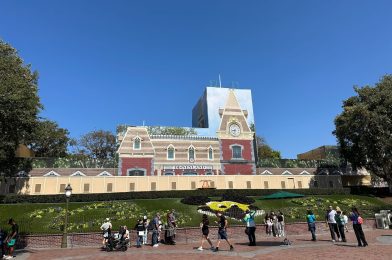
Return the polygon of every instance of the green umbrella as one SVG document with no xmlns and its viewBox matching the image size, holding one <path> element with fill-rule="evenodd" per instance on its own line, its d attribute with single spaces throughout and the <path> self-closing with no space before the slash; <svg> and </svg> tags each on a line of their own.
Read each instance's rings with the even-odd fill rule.
<svg viewBox="0 0 392 260">
<path fill-rule="evenodd" d="M 305 195 L 293 193 L 282 191 L 281 191 L 265 196 L 263 196 L 262 199 L 274 199 L 291 198 L 304 197 Z"/>
</svg>

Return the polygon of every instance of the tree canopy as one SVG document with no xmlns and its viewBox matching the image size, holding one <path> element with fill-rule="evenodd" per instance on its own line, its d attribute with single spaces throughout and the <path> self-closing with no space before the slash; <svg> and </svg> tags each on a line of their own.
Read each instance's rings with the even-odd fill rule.
<svg viewBox="0 0 392 260">
<path fill-rule="evenodd" d="M 260 136 L 256 136 L 257 150 L 259 160 L 260 159 L 281 159 L 281 156 L 280 151 L 275 150 L 273 149 L 266 143 L 265 138 L 264 138 Z"/>
<path fill-rule="evenodd" d="M 37 123 L 37 116 L 42 108 L 39 98 L 37 82 L 38 76 L 38 72 L 32 72 L 30 65 L 25 65 L 23 61 L 18 55 L 17 51 L 8 44 L 0 39 L 0 173 L 7 175 L 11 175 L 20 170 L 26 170 L 27 166 L 19 159 L 15 157 L 15 151 L 18 145 L 24 143 L 31 138 Z"/>
<path fill-rule="evenodd" d="M 356 95 L 343 101 L 343 112 L 335 118 L 335 124 L 336 128 L 333 133 L 336 135 L 342 156 L 351 163 L 354 169 L 364 167 L 375 175 L 382 178 L 387 181 L 390 189 L 392 192 L 392 75 L 386 75 L 374 86 L 354 87 Z"/>
<path fill-rule="evenodd" d="M 197 134 L 196 130 L 192 128 L 180 127 L 165 127 L 155 126 L 157 127 L 148 126 L 147 129 L 150 135 L 179 135 L 183 136 L 190 135 L 197 135 Z"/>
</svg>

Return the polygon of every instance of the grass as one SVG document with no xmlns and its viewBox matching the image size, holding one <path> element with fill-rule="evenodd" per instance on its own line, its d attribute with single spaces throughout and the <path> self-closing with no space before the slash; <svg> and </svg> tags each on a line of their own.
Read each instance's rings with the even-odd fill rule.
<svg viewBox="0 0 392 260">
<path fill-rule="evenodd" d="M 69 221 L 69 231 L 74 232 L 84 232 L 99 231 L 100 226 L 106 217 L 111 217 L 115 231 L 121 225 L 126 225 L 132 229 L 136 223 L 137 219 L 142 218 L 145 214 L 151 219 L 157 212 L 161 213 L 163 222 L 166 222 L 166 214 L 170 209 L 175 209 L 180 227 L 198 227 L 202 216 L 197 211 L 197 206 L 181 204 L 180 199 L 145 199 L 143 200 L 104 202 L 70 203 L 69 208 L 71 213 Z M 266 211 L 276 210 L 282 210 L 286 217 L 286 222 L 304 221 L 306 210 L 310 207 L 314 212 L 319 220 L 323 220 L 324 213 L 327 206 L 338 206 L 344 211 L 348 211 L 351 207 L 353 203 L 358 204 L 359 210 L 363 212 L 365 217 L 374 217 L 374 213 L 378 212 L 381 209 L 391 209 L 392 205 L 384 202 L 376 198 L 366 196 L 344 195 L 327 195 L 325 196 L 308 196 L 303 198 L 295 199 L 262 200 L 256 197 L 254 205 Z M 20 231 L 24 233 L 60 233 L 65 214 L 65 203 L 60 204 L 22 204 L 0 205 L 0 226 L 4 227 L 8 218 L 12 217 L 16 220 L 20 227 Z M 256 223 L 263 223 L 263 217 L 256 217 Z M 234 220 L 230 220 L 231 224 L 240 224 L 240 222 Z"/>
</svg>

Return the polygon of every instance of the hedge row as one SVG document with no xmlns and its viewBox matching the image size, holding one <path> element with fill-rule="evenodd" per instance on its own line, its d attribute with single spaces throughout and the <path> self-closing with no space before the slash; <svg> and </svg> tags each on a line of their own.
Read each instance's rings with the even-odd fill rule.
<svg viewBox="0 0 392 260">
<path fill-rule="evenodd" d="M 83 202 L 106 201 L 121 200 L 144 199 L 175 198 L 183 198 L 191 196 L 196 196 L 219 197 L 225 194 L 233 193 L 239 196 L 261 196 L 271 194 L 280 190 L 266 189 L 254 189 L 232 190 L 233 189 L 226 190 L 205 189 L 201 190 L 156 191 L 140 192 L 107 193 L 83 194 L 73 194 L 71 198 L 71 202 Z M 6 204 L 19 203 L 60 203 L 65 202 L 65 195 L 61 194 L 56 195 L 8 195 L 0 197 L 0 203 Z M 325 189 L 320 188 L 316 189 L 284 189 L 288 192 L 300 193 L 306 195 L 321 195 L 344 194 L 350 194 L 350 189 L 345 188 L 341 189 Z"/>
</svg>

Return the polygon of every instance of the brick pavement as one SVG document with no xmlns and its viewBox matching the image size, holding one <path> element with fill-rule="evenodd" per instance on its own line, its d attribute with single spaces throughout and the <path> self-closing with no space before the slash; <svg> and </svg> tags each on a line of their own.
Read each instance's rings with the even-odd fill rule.
<svg viewBox="0 0 392 260">
<path fill-rule="evenodd" d="M 392 260 L 392 230 L 366 230 L 365 234 L 369 243 L 369 247 L 361 248 L 356 247 L 356 240 L 353 232 L 347 233 L 348 243 L 332 243 L 328 234 L 322 234 L 318 236 L 319 241 L 315 242 L 310 241 L 310 234 L 290 236 L 289 239 L 293 242 L 292 246 L 282 246 L 282 238 L 264 237 L 260 235 L 256 247 L 248 247 L 246 238 L 233 240 L 235 251 L 230 253 L 226 244 L 221 245 L 222 251 L 215 253 L 208 250 L 200 252 L 196 250 L 198 244 L 194 243 L 171 246 L 162 245 L 157 248 L 146 246 L 140 249 L 133 247 L 125 252 L 107 252 L 101 251 L 98 247 L 65 249 L 28 249 L 19 253 L 17 259 L 39 260 L 52 259 L 92 259 L 96 260 L 109 258 L 122 259 L 169 259 L 173 260 L 180 259 L 200 259 L 200 257 L 207 257 L 212 260 L 217 259 L 280 259 L 284 258 L 293 259 L 320 259 L 331 258 L 331 254 L 334 259 L 363 259 L 370 260 L 375 259 Z"/>
</svg>

